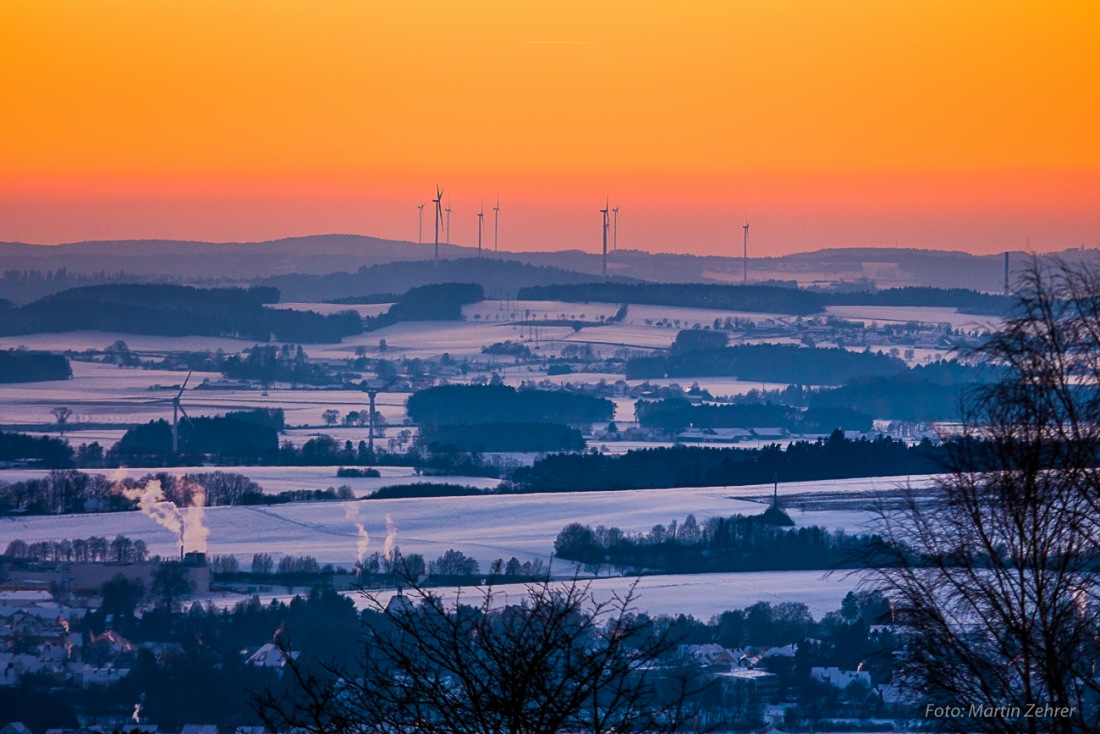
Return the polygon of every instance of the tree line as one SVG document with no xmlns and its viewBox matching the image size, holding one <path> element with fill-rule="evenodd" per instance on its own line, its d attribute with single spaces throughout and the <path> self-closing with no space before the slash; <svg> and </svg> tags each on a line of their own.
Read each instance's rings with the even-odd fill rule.
<svg viewBox="0 0 1100 734">
<path fill-rule="evenodd" d="M 540 458 L 530 466 L 519 467 L 512 472 L 507 490 L 533 492 L 577 491 L 761 484 L 777 481 L 805 481 L 873 476 L 897 476 L 933 473 L 941 469 L 946 456 L 944 447 L 925 440 L 913 446 L 887 437 L 846 439 L 841 431 L 835 431 L 826 439 L 793 442 L 785 447 L 774 444 L 760 448 L 722 448 L 678 446 L 628 451 L 622 455 L 586 454 L 556 454 Z"/>
<path fill-rule="evenodd" d="M 41 478 L 8 483 L 0 482 L 0 514 L 48 515 L 127 511 L 136 509 L 138 500 L 126 498 L 122 492 L 143 487 L 153 481 L 158 482 L 166 500 L 180 506 L 190 506 L 201 488 L 206 506 L 269 505 L 309 501 L 343 501 L 356 499 L 352 490 L 346 485 L 334 488 L 289 490 L 272 494 L 265 493 L 260 485 L 244 475 L 222 471 L 190 473 L 179 476 L 168 472 L 149 473 L 139 478 L 127 477 L 114 482 L 101 474 L 91 474 L 71 469 L 52 471 Z"/>
<path fill-rule="evenodd" d="M 566 391 L 520 390 L 504 385 L 443 385 L 415 392 L 407 401 L 408 416 L 418 423 L 433 425 L 486 423 L 526 423 L 533 422 L 567 424 L 581 424 L 612 420 L 615 405 L 609 400 Z"/>
<path fill-rule="evenodd" d="M 67 442 L 47 436 L 36 437 L 21 433 L 0 431 L 0 461 L 13 462 L 27 460 L 36 461 L 48 468 L 58 468 L 72 466 L 74 452 Z"/>
<path fill-rule="evenodd" d="M 0 335 L 12 335 L 87 330 L 170 336 L 200 335 L 233 337 L 267 341 L 274 339 L 291 342 L 339 342 L 343 337 L 362 333 L 362 321 L 354 311 L 325 316 L 314 312 L 266 308 L 279 300 L 279 292 L 273 288 L 226 288 L 206 289 L 171 284 L 106 284 L 75 288 L 50 295 L 21 307 L 0 305 Z"/>
<path fill-rule="evenodd" d="M 700 428 L 740 428 L 779 427 L 793 433 L 830 433 L 834 430 L 867 432 L 871 430 L 873 422 L 871 416 L 843 406 L 814 407 L 803 409 L 778 403 L 747 403 L 727 405 L 704 404 L 695 405 L 682 397 L 660 400 L 638 400 L 635 405 L 635 413 L 640 425 L 672 433 L 676 433 L 689 427 Z"/>
<path fill-rule="evenodd" d="M 257 345 L 246 349 L 241 353 L 223 358 L 212 366 L 230 379 L 245 380 L 255 380 L 267 384 L 278 382 L 288 382 L 293 384 L 324 385 L 338 384 L 342 381 L 340 375 L 333 372 L 327 365 L 311 362 L 301 345 L 296 346 L 284 344 L 280 346 L 270 345 Z"/>
<path fill-rule="evenodd" d="M 19 349 L 0 350 L 0 383 L 32 382 L 69 379 L 72 375 L 71 367 L 68 358 L 44 352 L 30 351 Z M 3 318 L 3 307 L 0 305 L 0 319 Z"/>
<path fill-rule="evenodd" d="M 55 270 L 6 270 L 0 278 L 0 297 L 18 303 L 27 303 L 60 291 L 82 286 L 129 282 L 145 282 L 158 279 L 154 276 L 146 276 L 126 273 L 122 271 L 114 272 L 101 271 L 85 273 L 75 272 L 62 267 Z"/>
<path fill-rule="evenodd" d="M 858 377 L 902 375 L 909 371 L 904 361 L 895 357 L 869 351 L 853 352 L 838 348 L 809 348 L 785 344 L 753 344 L 675 353 L 657 356 L 629 358 L 626 363 L 626 379 L 704 376 L 726 376 L 748 381 L 784 382 L 794 384 L 839 385 Z"/>
<path fill-rule="evenodd" d="M 926 287 L 909 287 L 836 293 L 763 285 L 734 285 L 683 283 L 617 283 L 596 282 L 579 284 L 559 284 L 521 288 L 517 297 L 522 300 L 543 300 L 639 304 L 798 315 L 817 313 L 832 305 L 921 306 L 955 308 L 968 313 L 992 315 L 1004 315 L 1012 305 L 1012 298 L 959 288 L 945 289 Z"/>
<path fill-rule="evenodd" d="M 1002 371 L 994 365 L 974 364 L 957 360 L 940 360 L 931 363 L 915 366 L 905 373 L 891 376 L 855 377 L 838 387 L 814 388 L 798 383 L 776 390 L 755 390 L 730 398 L 737 405 L 756 405 L 773 404 L 813 409 L 846 409 L 881 419 L 915 421 L 958 420 L 965 408 L 965 402 L 978 386 L 995 380 Z"/>
<path fill-rule="evenodd" d="M 712 517 L 699 524 L 693 515 L 689 515 L 682 524 L 658 525 L 646 533 L 626 533 L 617 527 L 591 526 L 575 523 L 566 526 L 557 536 L 554 546 L 556 556 L 583 563 L 589 567 L 609 566 L 628 572 L 690 573 L 807 570 L 863 567 L 881 539 L 869 534 L 852 535 L 819 527 L 784 528 L 774 524 L 776 518 L 736 515 L 729 517 Z"/>
<path fill-rule="evenodd" d="M 474 283 L 440 283 L 424 285 L 412 288 L 399 297 L 383 314 L 365 319 L 367 331 L 372 331 L 404 321 L 447 320 L 462 320 L 462 306 L 484 300 L 484 291 L 481 285 Z"/>
<path fill-rule="evenodd" d="M 143 562 L 149 557 L 146 542 L 140 539 L 135 540 L 121 534 L 111 540 L 101 536 L 93 536 L 86 538 L 64 539 L 53 541 L 25 542 L 21 539 L 15 539 L 8 544 L 4 555 L 15 559 L 41 561 L 112 562 Z"/>
<path fill-rule="evenodd" d="M 224 416 L 181 418 L 177 428 L 180 454 L 191 456 L 214 454 L 226 458 L 233 457 L 246 461 L 276 454 L 279 448 L 278 429 L 264 422 L 242 418 L 240 414 L 228 414 Z M 129 428 L 111 450 L 120 462 L 133 464 L 145 457 L 173 456 L 172 424 L 164 419 L 160 419 Z"/>
</svg>

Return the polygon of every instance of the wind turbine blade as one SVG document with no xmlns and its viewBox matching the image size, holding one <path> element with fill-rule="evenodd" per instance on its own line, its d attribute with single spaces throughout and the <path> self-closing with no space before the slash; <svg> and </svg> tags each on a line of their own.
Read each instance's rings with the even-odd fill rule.
<svg viewBox="0 0 1100 734">
<path fill-rule="evenodd" d="M 177 402 L 179 398 L 184 394 L 184 388 L 187 387 L 187 381 L 191 379 L 191 374 L 189 370 L 186 377 L 184 377 L 184 384 L 179 386 L 179 391 L 176 395 Z"/>
<path fill-rule="evenodd" d="M 183 406 L 179 405 L 179 409 L 183 418 L 194 427 L 196 426 L 193 421 L 187 413 Z"/>
</svg>

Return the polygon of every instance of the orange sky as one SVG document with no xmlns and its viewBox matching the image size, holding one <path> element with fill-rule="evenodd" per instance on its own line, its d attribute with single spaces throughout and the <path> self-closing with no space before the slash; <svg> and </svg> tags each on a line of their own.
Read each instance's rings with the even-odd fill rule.
<svg viewBox="0 0 1100 734">
<path fill-rule="evenodd" d="M 740 221 L 750 216 L 754 254 L 774 254 L 832 246 L 920 246 L 991 252 L 1007 248 L 1057 249 L 1100 241 L 1100 3 L 1002 0 L 715 0 L 711 2 L 499 2 L 143 0 L 0 0 L 0 239 L 50 243 L 97 238 L 143 237 L 248 240 L 313 233 L 350 232 L 416 240 L 418 205 L 440 182 L 455 211 L 451 239 L 460 244 L 476 244 L 476 208 L 501 196 L 501 244 L 509 249 L 599 248 L 600 207 L 607 192 L 620 206 L 620 247 L 719 254 L 740 243 Z M 425 208 L 425 240 L 431 237 L 431 211 Z"/>
</svg>

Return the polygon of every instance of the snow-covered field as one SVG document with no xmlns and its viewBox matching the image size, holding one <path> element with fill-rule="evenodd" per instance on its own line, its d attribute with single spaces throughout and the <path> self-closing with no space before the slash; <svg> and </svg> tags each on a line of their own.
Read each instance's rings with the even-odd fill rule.
<svg viewBox="0 0 1100 734">
<path fill-rule="evenodd" d="M 108 449 L 120 440 L 125 433 L 125 429 L 96 428 L 85 430 L 67 430 L 63 437 L 74 449 L 82 444 L 99 443 L 104 449 Z M 41 431 L 23 431 L 28 435 L 38 437 L 60 438 L 57 430 Z M 2 471 L 0 472 L 0 481 L 3 477 Z"/>
<path fill-rule="evenodd" d="M 371 549 L 380 550 L 388 515 L 398 528 L 397 541 L 403 551 L 421 553 L 431 560 L 451 547 L 463 551 L 485 565 L 497 558 L 549 559 L 557 533 L 570 522 L 619 527 L 629 532 L 640 532 L 694 514 L 699 521 L 715 515 L 758 514 L 773 493 L 770 485 L 748 486 L 438 498 L 302 503 L 265 507 L 215 507 L 206 509 L 206 525 L 211 529 L 207 551 L 212 554 L 235 554 L 247 563 L 253 553 L 310 554 L 323 563 L 351 564 L 355 560 L 358 521 L 374 539 Z M 0 547 L 18 537 L 26 541 L 122 534 L 146 541 L 152 553 L 171 554 L 178 552 L 178 538 L 138 512 L 0 519 Z M 318 468 L 241 468 L 271 491 L 302 487 L 302 483 L 321 480 L 324 486 L 339 486 L 334 470 L 324 478 Z M 783 484 L 778 495 L 869 491 L 894 489 L 905 480 L 900 477 Z M 828 510 L 791 513 L 798 524 L 861 530 L 870 516 L 865 512 Z"/>
<path fill-rule="evenodd" d="M 998 328 L 1002 320 L 993 317 L 959 313 L 955 308 L 945 307 L 858 306 L 827 306 L 826 311 L 829 315 L 851 321 L 861 321 L 870 326 L 871 322 L 888 323 L 899 323 L 918 322 L 930 324 L 949 323 L 952 329 L 962 329 L 966 330 Z"/>
<path fill-rule="evenodd" d="M 631 324 L 616 324 L 604 326 L 584 327 L 580 331 L 566 336 L 562 341 L 573 343 L 586 343 L 604 347 L 608 356 L 616 349 L 624 348 L 663 349 L 669 347 L 675 339 L 678 330 Z"/>
<path fill-rule="evenodd" d="M 366 348 L 368 356 L 375 357 L 383 356 L 389 359 L 437 357 L 445 352 L 456 358 L 481 356 L 481 349 L 494 343 L 508 340 L 519 341 L 529 330 L 520 325 L 502 322 L 440 321 L 420 321 L 416 322 L 404 322 L 345 339 L 339 344 L 307 345 L 306 350 L 311 357 L 345 359 L 354 355 L 358 346 Z M 540 337 L 544 339 L 559 339 L 574 332 L 570 327 L 539 327 Z M 386 340 L 387 351 L 383 354 L 378 351 L 379 341 Z"/>
<path fill-rule="evenodd" d="M 287 302 L 268 305 L 268 308 L 301 311 L 312 311 L 323 315 L 327 315 L 351 311 L 358 313 L 362 317 L 374 317 L 388 310 L 394 304 L 390 303 L 366 304 L 342 304 L 320 303 L 301 303 Z"/>
<path fill-rule="evenodd" d="M 226 337 L 200 336 L 188 336 L 176 337 L 90 331 L 67 332 L 11 336 L 0 339 L 0 348 L 6 349 L 24 347 L 30 349 L 56 351 L 72 350 L 76 351 L 101 350 L 119 340 L 125 341 L 131 351 L 142 353 L 162 354 L 167 352 L 215 350 L 220 348 L 229 353 L 235 353 L 257 344 L 255 340 L 238 339 Z"/>
<path fill-rule="evenodd" d="M 644 380 L 631 380 L 627 382 L 634 387 L 646 383 L 655 386 L 668 386 L 677 385 L 685 389 L 695 386 L 708 391 L 715 397 L 738 395 L 742 395 L 754 390 L 772 390 L 783 389 L 787 387 L 787 383 L 742 381 L 732 377 L 698 377 L 694 378 L 655 378 Z"/>
<path fill-rule="evenodd" d="M 310 554 L 322 562 L 348 566 L 356 559 L 360 523 L 372 537 L 368 551 L 381 550 L 389 519 L 397 528 L 396 541 L 404 553 L 421 553 L 430 560 L 452 547 L 476 558 L 485 570 L 495 558 L 549 561 L 557 533 L 570 522 L 621 527 L 628 532 L 642 532 L 693 513 L 699 521 L 715 515 L 758 514 L 771 498 L 772 485 L 290 504 L 267 507 L 218 507 L 205 510 L 209 554 L 236 554 L 246 566 L 254 553 Z M 601 321 L 614 316 L 619 305 L 552 302 L 486 301 L 464 307 L 465 321 L 408 322 L 345 339 L 343 343 L 304 345 L 311 358 L 348 359 L 363 351 L 371 358 L 435 358 L 442 354 L 496 361 L 507 384 L 546 379 L 545 371 L 515 364 L 511 357 L 486 358 L 481 348 L 507 340 L 524 343 L 538 355 L 554 355 L 575 344 L 591 344 L 595 352 L 608 357 L 623 348 L 645 351 L 668 348 L 679 330 L 730 318 L 753 321 L 766 333 L 794 319 L 790 316 L 718 310 L 632 305 L 622 322 L 597 327 L 541 326 L 523 320 Z M 55 422 L 49 410 L 64 405 L 75 412 L 71 420 L 108 426 L 68 434 L 73 444 L 96 441 L 108 446 L 121 436 L 121 425 L 171 417 L 169 402 L 185 372 L 121 369 L 112 365 L 72 362 L 73 380 L 0 386 L 0 424 L 35 424 L 44 432 Z M 814 572 L 647 576 L 637 581 L 637 607 L 656 613 L 708 616 L 761 601 L 806 603 L 815 617 L 834 610 L 858 580 L 849 575 Z M 220 374 L 194 373 L 182 402 L 192 416 L 263 407 L 281 407 L 291 428 L 279 438 L 299 445 L 320 433 L 356 443 L 367 438 L 366 427 L 322 427 L 324 411 L 334 409 L 341 415 L 366 408 L 367 396 L 357 391 L 305 390 L 194 390 L 204 379 L 221 380 Z M 179 550 L 177 537 L 138 512 L 0 519 L 0 552 L 16 537 L 28 541 L 123 534 L 146 542 L 151 552 L 173 557 Z M 873 519 L 865 503 L 850 502 L 849 494 L 889 491 L 907 483 L 904 477 L 782 484 L 778 493 L 793 503 L 789 513 L 796 523 L 859 532 Z M 468 477 L 420 477 L 408 468 L 381 467 L 381 478 L 337 478 L 336 467 L 182 467 L 166 470 L 175 474 L 217 470 L 245 474 L 270 493 L 349 486 L 358 497 L 385 485 L 416 482 L 450 482 L 492 489 L 500 480 Z M 0 349 L 23 347 L 56 351 L 102 349 L 121 338 L 135 352 L 147 356 L 177 351 L 223 350 L 233 354 L 256 344 L 251 340 L 199 336 L 163 337 L 89 331 L 0 338 Z M 985 328 L 996 320 L 960 314 L 949 308 L 829 307 L 828 315 L 864 323 L 945 322 L 962 329 Z M 786 384 L 749 382 L 724 377 L 649 380 L 652 385 L 698 386 L 716 396 L 740 395 L 755 389 L 780 390 Z M 382 393 L 376 405 L 389 425 L 381 446 L 403 429 L 406 394 Z M 344 305 L 287 303 L 273 307 L 333 313 L 350 309 L 368 317 L 383 312 L 390 304 Z M 593 373 L 548 377 L 555 383 L 616 383 L 622 375 Z M 626 592 L 634 579 L 602 577 L 591 582 L 596 595 Z M 615 398 L 619 427 L 634 420 L 633 398 Z M 612 453 L 662 444 L 645 442 L 592 442 Z M 42 476 L 42 470 L 0 470 L 0 482 Z M 572 575 L 573 564 L 554 560 L 555 576 Z M 514 599 L 524 592 L 520 584 L 498 589 Z M 917 350 L 915 362 L 940 354 L 937 350 Z M 143 476 L 149 469 L 125 469 L 115 475 Z M 782 335 L 751 340 L 795 343 Z M 914 476 L 910 483 L 922 487 L 930 480 Z M 809 495 L 812 509 L 802 510 Z"/>
<path fill-rule="evenodd" d="M 177 476 L 218 471 L 243 475 L 260 484 L 266 495 L 295 490 L 319 490 L 346 485 L 359 497 L 384 486 L 413 483 L 450 483 L 473 486 L 484 489 L 494 488 L 500 484 L 500 479 L 481 477 L 451 476 L 419 476 L 409 467 L 376 467 L 381 476 L 377 478 L 355 477 L 337 477 L 338 466 L 285 467 L 229 466 L 220 467 L 194 466 L 163 468 L 126 468 L 106 470 L 85 470 L 91 473 L 100 473 L 114 479 L 126 477 L 139 478 L 151 473 L 165 473 Z M 13 482 L 44 477 L 49 471 L 40 469 L 11 469 L 0 471 L 0 482 Z"/>
<path fill-rule="evenodd" d="M 571 320 L 599 321 L 601 317 L 606 319 L 614 316 L 618 309 L 616 304 L 588 303 L 575 303 L 556 301 L 488 300 L 467 305 L 462 308 L 463 317 L 469 321 L 524 321 Z"/>
<path fill-rule="evenodd" d="M 863 575 L 843 572 L 793 571 L 737 573 L 670 575 L 601 578 L 592 580 L 590 590 L 596 600 L 603 601 L 615 594 L 622 596 L 634 585 L 635 598 L 634 607 L 652 614 L 691 615 L 704 620 L 728 610 L 742 609 L 760 601 L 776 603 L 790 602 L 806 604 L 815 619 L 838 609 L 845 595 L 858 587 Z M 524 597 L 525 588 L 522 584 L 500 585 L 497 590 L 507 595 L 499 600 L 502 605 Z M 462 593 L 467 602 L 482 599 L 477 589 L 464 589 Z M 368 600 L 356 593 L 357 607 L 368 606 Z M 393 592 L 377 598 L 384 603 Z"/>
<path fill-rule="evenodd" d="M 787 602 L 805 604 L 815 619 L 837 610 L 847 592 L 858 588 L 865 575 L 856 573 L 809 571 L 769 572 L 663 575 L 632 577 L 604 577 L 586 581 L 595 600 L 604 601 L 615 595 L 622 597 L 634 587 L 634 608 L 655 615 L 691 615 L 704 621 L 725 611 L 745 608 L 761 601 L 777 604 Z M 484 589 L 475 587 L 431 590 L 452 601 L 459 599 L 468 604 L 478 604 L 483 599 Z M 526 588 L 522 583 L 494 586 L 494 607 L 516 602 L 525 596 Z M 217 593 L 202 598 L 220 607 L 227 607 L 247 599 L 245 594 Z M 360 592 L 347 592 L 359 608 L 376 608 L 373 602 Z M 376 602 L 385 605 L 396 592 L 388 590 L 371 594 Z M 283 593 L 259 594 L 262 604 L 277 599 L 288 600 L 290 595 Z"/>
<path fill-rule="evenodd" d="M 72 362 L 73 378 L 69 380 L 0 385 L 1 422 L 6 423 L 54 423 L 50 409 L 59 406 L 69 407 L 74 413 L 69 422 L 117 423 L 122 424 L 150 421 L 171 416 L 171 406 L 168 402 L 186 377 L 186 373 L 175 371 L 127 369 L 108 364 L 81 362 Z M 211 390 L 198 387 L 204 379 L 219 380 L 222 376 L 216 373 L 194 372 L 181 401 L 191 416 L 220 414 L 228 411 L 267 407 L 283 407 L 288 425 L 323 425 L 322 413 L 330 408 L 339 410 L 342 416 L 348 412 L 361 410 L 369 404 L 366 395 L 356 390 L 272 389 L 266 396 L 259 390 Z M 384 393 L 378 396 L 376 408 L 390 424 L 401 424 L 405 418 L 404 405 L 407 394 Z"/>
<path fill-rule="evenodd" d="M 670 326 L 655 327 L 673 331 L 673 337 L 677 328 L 691 328 L 696 324 L 703 326 L 712 325 L 715 318 L 747 320 L 762 326 L 768 322 L 780 322 L 794 319 L 790 315 L 721 309 L 714 309 L 630 304 L 624 322 L 632 324 L 651 322 L 655 324 L 660 321 L 672 322 Z M 677 321 L 680 321 L 679 327 L 675 326 Z"/>
</svg>

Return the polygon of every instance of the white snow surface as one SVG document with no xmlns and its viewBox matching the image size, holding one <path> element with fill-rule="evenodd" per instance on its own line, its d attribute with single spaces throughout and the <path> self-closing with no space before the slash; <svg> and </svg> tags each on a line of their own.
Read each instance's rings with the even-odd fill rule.
<svg viewBox="0 0 1100 734">
<path fill-rule="evenodd" d="M 69 423 L 87 422 L 129 424 L 171 417 L 170 401 L 187 376 L 186 372 L 157 370 L 127 369 L 108 364 L 73 361 L 71 380 L 7 384 L 0 386 L 0 404 L 3 408 L 2 422 L 53 424 L 50 409 L 65 405 L 75 412 Z M 358 390 L 271 389 L 266 397 L 260 390 L 216 390 L 199 388 L 205 378 L 216 382 L 223 377 L 217 373 L 194 372 L 182 397 L 183 407 L 193 416 L 222 414 L 228 411 L 270 407 L 283 407 L 287 425 L 322 426 L 322 415 L 327 408 L 340 411 L 342 419 L 346 412 L 363 410 L 369 403 L 366 395 Z M 405 417 L 404 405 L 408 395 L 400 393 L 384 393 L 378 396 L 376 408 L 391 425 L 402 423 Z M 77 435 L 77 443 L 85 440 Z"/>
<path fill-rule="evenodd" d="M 839 609 L 844 595 L 858 587 L 864 575 L 845 572 L 792 571 L 788 572 L 765 572 L 665 575 L 601 578 L 592 580 L 590 590 L 597 601 L 609 599 L 615 594 L 623 597 L 635 583 L 634 607 L 652 614 L 676 615 L 683 614 L 706 620 L 725 611 L 745 608 L 763 600 L 773 604 L 789 602 L 806 604 L 815 619 Z M 514 603 L 525 595 L 525 587 L 521 583 L 494 587 L 504 595 L 499 604 Z M 475 603 L 482 599 L 477 589 L 462 589 L 464 603 Z M 368 606 L 369 601 L 355 594 L 359 608 Z M 378 596 L 380 601 L 388 600 L 393 592 Z M 458 590 L 447 590 L 452 597 Z"/>
<path fill-rule="evenodd" d="M 808 571 L 785 572 L 770 572 L 658 575 L 638 577 L 604 577 L 590 580 L 590 590 L 597 602 L 608 600 L 614 595 L 624 596 L 634 586 L 633 608 L 655 615 L 690 615 L 705 621 L 725 611 L 745 608 L 761 601 L 777 604 L 786 602 L 805 604 L 816 619 L 839 609 L 843 598 L 850 591 L 857 589 L 866 577 L 863 573 Z M 453 603 L 457 599 L 467 604 L 479 604 L 483 599 L 484 587 L 431 589 Z M 506 584 L 494 586 L 494 607 L 517 603 L 527 592 L 524 584 Z M 202 598 L 225 608 L 248 598 L 241 594 L 215 594 Z M 347 592 L 359 608 L 377 608 L 374 603 L 360 592 Z M 388 590 L 371 593 L 376 601 L 384 606 L 396 592 Z M 283 593 L 259 594 L 262 604 L 275 599 L 289 600 L 291 595 Z M 555 573 L 563 564 L 555 562 Z"/>
<path fill-rule="evenodd" d="M 628 532 L 639 532 L 694 514 L 699 521 L 715 515 L 759 514 L 772 488 L 769 484 L 743 487 L 720 487 L 381 500 L 301 503 L 263 507 L 215 507 L 205 510 L 209 529 L 208 554 L 236 554 L 247 564 L 253 553 L 310 554 L 323 563 L 350 565 L 355 559 L 357 537 L 356 522 L 361 522 L 372 538 L 371 550 L 381 550 L 388 515 L 398 527 L 397 541 L 404 553 L 421 553 L 430 561 L 452 547 L 477 559 L 484 569 L 496 558 L 549 559 L 557 533 L 570 522 L 619 527 Z M 28 542 L 100 535 L 111 537 L 119 533 L 146 541 L 151 553 L 166 555 L 178 553 L 178 538 L 138 512 L 29 517 L 0 519 L 0 548 L 17 537 Z M 784 484 L 779 495 L 892 489 L 905 481 L 900 477 Z M 798 524 L 822 524 L 832 528 L 859 529 L 867 519 L 866 512 L 792 512 Z M 292 476 L 302 470 L 280 468 L 265 470 Z M 326 485 L 341 483 L 331 473 Z"/>
<path fill-rule="evenodd" d="M 312 311 L 324 315 L 336 314 L 348 311 L 356 312 L 361 317 L 374 317 L 388 310 L 394 304 L 390 303 L 360 304 L 305 303 L 287 302 L 266 305 L 268 308 L 285 310 L 304 311 Z"/>
<path fill-rule="evenodd" d="M 260 484 L 266 495 L 293 490 L 319 490 L 347 485 L 360 497 L 384 486 L 414 483 L 449 483 L 473 486 L 483 489 L 495 488 L 501 481 L 495 478 L 459 476 L 419 476 L 410 467 L 375 467 L 382 476 L 377 478 L 361 477 L 337 477 L 338 466 L 282 467 L 230 466 L 188 466 L 165 468 L 144 468 L 134 467 L 104 470 L 83 470 L 89 473 L 99 473 L 116 480 L 126 477 L 139 478 L 152 473 L 165 473 L 177 476 L 202 473 L 219 472 L 241 474 Z M 40 478 L 49 473 L 46 469 L 11 469 L 0 471 L 0 483 Z"/>
<path fill-rule="evenodd" d="M 862 321 L 868 325 L 872 322 L 889 323 L 902 323 L 917 322 L 929 324 L 949 323 L 953 329 L 969 330 L 999 328 L 1003 320 L 995 317 L 960 313 L 953 307 L 921 307 L 846 305 L 844 306 L 828 306 L 825 310 L 829 315 L 849 321 Z"/>
</svg>

